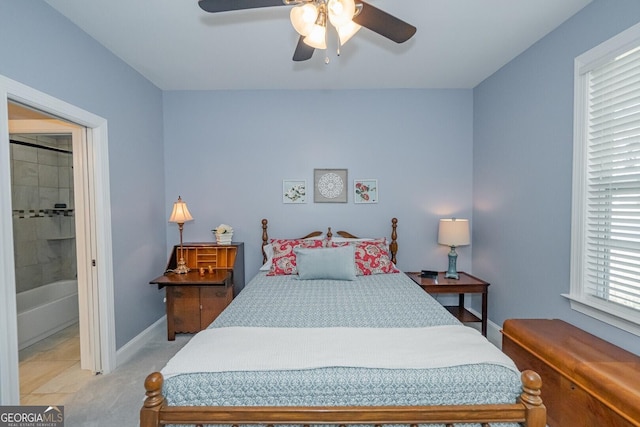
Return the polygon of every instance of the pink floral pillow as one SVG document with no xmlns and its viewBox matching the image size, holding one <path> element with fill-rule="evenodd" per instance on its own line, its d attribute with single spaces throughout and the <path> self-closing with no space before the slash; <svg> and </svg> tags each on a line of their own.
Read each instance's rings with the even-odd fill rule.
<svg viewBox="0 0 640 427">
<path fill-rule="evenodd" d="M 400 272 L 391 261 L 388 247 L 386 239 L 382 238 L 369 241 L 360 241 L 351 243 L 347 242 L 330 242 L 333 247 L 348 245 L 350 244 L 355 246 L 355 253 L 356 275 L 362 275 L 384 274 L 393 273 L 398 273 Z"/>
<path fill-rule="evenodd" d="M 296 265 L 296 256 L 293 249 L 297 247 L 304 248 L 319 248 L 323 246 L 323 240 L 307 239 L 272 239 L 270 242 L 273 248 L 273 255 L 271 267 L 268 276 L 283 275 L 293 275 L 297 274 Z"/>
</svg>

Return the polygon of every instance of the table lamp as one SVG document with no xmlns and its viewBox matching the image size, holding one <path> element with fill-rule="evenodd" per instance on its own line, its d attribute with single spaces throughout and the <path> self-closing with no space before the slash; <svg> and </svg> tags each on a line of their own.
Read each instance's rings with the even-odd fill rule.
<svg viewBox="0 0 640 427">
<path fill-rule="evenodd" d="M 174 204 L 172 213 L 169 222 L 177 223 L 179 228 L 180 238 L 180 257 L 175 270 L 174 268 L 173 273 L 184 274 L 191 270 L 187 267 L 183 257 L 183 226 L 185 222 L 193 220 L 185 202 L 183 202 L 180 196 Z"/>
<path fill-rule="evenodd" d="M 450 251 L 448 255 L 448 269 L 445 275 L 446 278 L 459 279 L 459 275 L 456 268 L 457 258 L 457 254 L 455 250 L 457 246 L 469 245 L 470 243 L 469 221 L 466 219 L 460 219 L 452 218 L 450 219 L 441 219 L 439 223 L 438 240 L 438 244 L 450 246 Z"/>
</svg>

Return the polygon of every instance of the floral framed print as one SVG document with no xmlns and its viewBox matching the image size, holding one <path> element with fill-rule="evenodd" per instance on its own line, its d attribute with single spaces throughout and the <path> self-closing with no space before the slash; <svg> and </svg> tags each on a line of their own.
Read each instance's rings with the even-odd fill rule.
<svg viewBox="0 0 640 427">
<path fill-rule="evenodd" d="M 282 197 L 283 203 L 292 204 L 297 204 L 306 203 L 306 180 L 302 179 L 284 179 L 283 182 L 283 193 Z"/>
<path fill-rule="evenodd" d="M 365 204 L 378 202 L 378 186 L 377 179 L 359 179 L 354 181 L 354 203 L 361 203 Z"/>
<path fill-rule="evenodd" d="M 347 169 L 314 169 L 314 202 L 319 203 L 347 203 Z"/>
</svg>

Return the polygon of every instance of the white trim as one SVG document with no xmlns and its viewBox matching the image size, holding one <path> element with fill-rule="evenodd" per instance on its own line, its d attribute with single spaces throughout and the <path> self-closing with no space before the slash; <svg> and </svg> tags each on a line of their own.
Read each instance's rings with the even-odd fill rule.
<svg viewBox="0 0 640 427">
<path fill-rule="evenodd" d="M 625 52 L 637 46 L 638 39 L 640 38 L 640 22 L 582 54 L 576 58 L 577 67 L 576 72 L 582 75 L 586 74 L 591 70 L 610 61 Z"/>
<path fill-rule="evenodd" d="M 502 348 L 502 338 L 501 327 L 488 319 L 487 320 L 487 339 L 495 346 L 500 349 Z M 481 322 L 475 322 L 465 324 L 480 331 L 481 329 Z M 470 307 L 467 306 L 466 309 L 480 319 L 482 314 L 478 312 Z"/>
<path fill-rule="evenodd" d="M 584 205 L 587 196 L 586 191 L 586 163 L 587 155 L 585 131 L 586 127 L 584 110 L 586 106 L 587 80 L 584 74 L 578 74 L 581 67 L 580 59 L 576 58 L 574 64 L 574 130 L 573 153 L 572 190 L 572 202 L 570 276 L 570 293 L 577 297 L 582 297 L 583 293 L 582 287 L 584 270 L 583 266 L 584 254 L 584 240 L 586 235 Z"/>
<path fill-rule="evenodd" d="M 0 197 L 0 209 L 4 212 L 11 212 L 11 192 L 8 119 L 7 101 L 12 100 L 31 106 L 87 128 L 89 141 L 93 145 L 95 211 L 97 253 L 96 258 L 99 268 L 94 269 L 98 279 L 99 309 L 101 331 L 100 336 L 102 352 L 101 357 L 102 373 L 108 373 L 114 369 L 116 360 L 112 244 L 111 229 L 107 123 L 105 119 L 15 81 L 0 75 L 0 187 L 5 197 Z M 0 246 L 2 250 L 0 257 L 0 330 L 0 399 L 0 405 L 18 405 L 19 399 L 17 324 L 15 302 L 15 279 L 13 247 L 12 219 L 10 215 L 2 215 L 0 219 Z"/>
<path fill-rule="evenodd" d="M 502 350 L 502 327 L 489 320 L 487 322 L 487 337 L 489 341 Z"/>
<path fill-rule="evenodd" d="M 144 349 L 147 344 L 155 339 L 159 335 L 166 335 L 167 331 L 166 315 L 159 319 L 120 348 L 116 353 L 117 365 L 118 367 L 132 359 L 140 351 Z"/>
<path fill-rule="evenodd" d="M 11 197 L 0 197 L 0 211 L 4 213 L 0 218 L 0 245 L 1 249 L 0 264 L 0 314 L 0 348 L 6 351 L 0 351 L 0 405 L 19 404 L 19 387 L 17 322 L 15 276 L 13 244 L 13 233 L 12 216 L 6 214 L 12 211 Z M 8 124 L 8 108 L 6 100 L 6 91 L 0 79 L 0 194 L 11 196 L 10 156 Z"/>
<path fill-rule="evenodd" d="M 588 73 L 596 67 L 603 65 L 630 50 L 640 46 L 640 24 L 637 24 L 575 58 L 574 63 L 574 122 L 572 196 L 570 279 L 570 293 L 561 295 L 570 300 L 570 306 L 574 310 L 636 335 L 640 335 L 640 315 L 638 311 L 592 297 L 583 289 L 587 282 L 586 276 L 586 245 L 587 225 L 585 209 L 587 201 L 587 157 L 588 151 L 587 130 L 588 92 L 589 88 Z"/>
<path fill-rule="evenodd" d="M 637 324 L 624 317 L 616 316 L 614 312 L 607 308 L 607 304 L 603 301 L 598 301 L 594 298 L 582 297 L 582 298 L 568 294 L 562 294 L 562 296 L 570 300 L 570 305 L 572 309 L 586 315 L 611 325 L 635 335 L 640 336 L 640 315 L 636 312 L 632 313 L 628 313 L 628 318 L 635 318 L 639 320 Z M 624 307 L 616 307 L 617 310 L 624 310 Z"/>
</svg>

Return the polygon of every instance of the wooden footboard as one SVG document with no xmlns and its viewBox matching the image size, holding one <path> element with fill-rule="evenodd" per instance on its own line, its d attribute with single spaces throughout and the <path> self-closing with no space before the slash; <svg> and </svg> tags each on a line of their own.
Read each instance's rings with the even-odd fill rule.
<svg viewBox="0 0 640 427">
<path fill-rule="evenodd" d="M 372 424 L 376 426 L 387 424 L 405 424 L 414 427 L 419 424 L 445 424 L 450 427 L 454 424 L 479 423 L 484 427 L 496 423 L 513 422 L 528 427 L 546 427 L 546 409 L 540 397 L 540 391 L 542 383 L 539 375 L 532 371 L 523 371 L 522 376 L 523 391 L 517 403 L 511 404 L 444 406 L 388 407 L 373 406 L 369 407 L 232 407 L 168 406 L 162 393 L 163 377 L 158 371 L 150 374 L 145 381 L 146 397 L 140 413 L 140 427 L 157 427 L 168 424 L 191 425 L 201 426 L 207 424 L 229 424 L 235 426 L 243 424 L 261 424 L 269 426 L 276 424 L 301 424 L 307 426 L 311 424 L 330 424 L 339 425 Z"/>
</svg>

